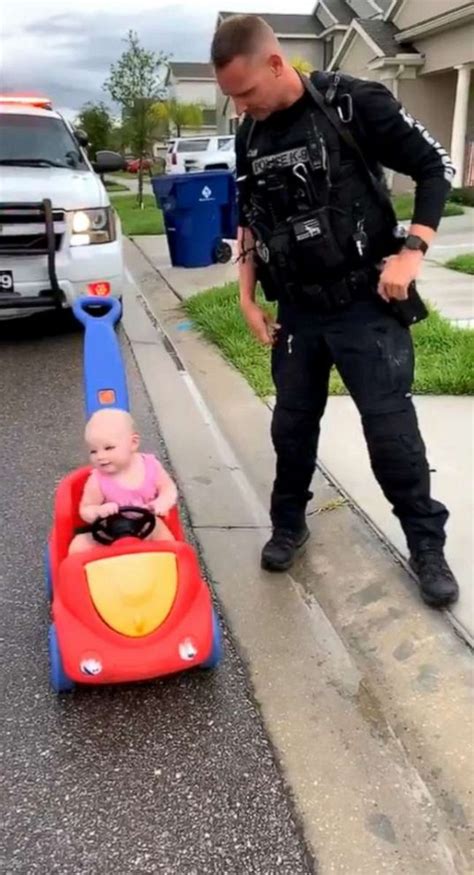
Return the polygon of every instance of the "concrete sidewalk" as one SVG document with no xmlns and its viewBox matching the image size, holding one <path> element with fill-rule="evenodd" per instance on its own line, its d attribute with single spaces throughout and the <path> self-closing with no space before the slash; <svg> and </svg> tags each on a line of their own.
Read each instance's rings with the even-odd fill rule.
<svg viewBox="0 0 474 875">
<path fill-rule="evenodd" d="M 448 260 L 462 254 L 474 251 L 474 208 L 463 207 L 465 215 L 442 218 L 437 235 L 429 251 L 429 258 L 437 261 L 443 264 Z"/>
<path fill-rule="evenodd" d="M 165 235 L 134 236 L 134 241 L 145 255 L 156 270 L 158 270 L 165 280 L 180 298 L 185 299 L 200 292 L 205 291 L 215 286 L 221 286 L 237 280 L 237 266 L 234 259 L 224 265 L 218 264 L 200 268 L 187 268 L 175 267 L 171 266 L 167 240 Z M 233 245 L 234 257 L 236 253 L 236 241 L 228 241 Z"/>
<path fill-rule="evenodd" d="M 226 265 L 213 265 L 208 267 L 192 269 L 171 267 L 166 236 L 140 236 L 133 239 L 153 265 L 162 275 L 179 296 L 183 299 L 215 286 L 221 286 L 237 280 L 237 267 L 234 259 Z M 419 288 L 423 297 L 430 301 L 449 319 L 463 325 L 467 326 L 474 322 L 474 277 L 445 268 L 433 260 L 426 260 L 419 283 Z M 442 241 L 451 238 L 449 233 L 442 231 L 439 238 Z M 444 221 L 454 222 L 458 217 Z M 470 248 L 474 249 L 474 239 Z"/>
<path fill-rule="evenodd" d="M 421 295 L 425 300 L 429 300 L 439 311 L 451 321 L 464 327 L 471 327 L 474 323 L 474 277 L 463 273 L 446 268 L 434 261 L 426 260 L 423 266 L 422 274 L 418 283 L 418 288 Z M 474 241 L 471 247 L 474 251 Z"/>
<path fill-rule="evenodd" d="M 452 609 L 452 614 L 466 639 L 474 641 L 474 438 L 474 399 L 467 397 L 421 396 L 414 399 L 421 430 L 425 441 L 431 470 L 433 496 L 444 502 L 450 511 L 446 555 L 459 581 L 461 592 L 460 600 Z M 330 397 L 322 425 L 319 459 L 331 476 L 395 548 L 404 556 L 408 555 L 403 533 L 372 473 L 358 413 L 350 397 Z"/>
</svg>

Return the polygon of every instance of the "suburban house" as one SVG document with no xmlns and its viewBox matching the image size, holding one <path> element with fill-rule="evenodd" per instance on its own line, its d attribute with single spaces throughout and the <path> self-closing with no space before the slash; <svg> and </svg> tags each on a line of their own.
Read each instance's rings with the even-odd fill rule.
<svg viewBox="0 0 474 875">
<path fill-rule="evenodd" d="M 278 15 L 259 13 L 274 29 L 289 59 L 304 59 L 317 69 L 339 70 L 360 77 L 383 81 L 404 105 L 408 112 L 421 121 L 450 153 L 457 169 L 456 185 L 474 184 L 474 86 L 471 80 L 471 71 L 474 66 L 474 3 L 466 0 L 317 0 L 312 15 Z M 218 91 L 216 101 L 218 132 L 225 133 L 235 130 L 238 123 L 231 102 Z M 408 187 L 407 179 L 394 179 L 397 190 Z M 218 16 L 218 23 L 235 13 L 222 11 Z"/>
<path fill-rule="evenodd" d="M 165 84 L 169 98 L 173 98 L 182 103 L 190 103 L 199 104 L 203 109 L 203 126 L 198 130 L 186 126 L 183 132 L 183 136 L 191 136 L 199 133 L 203 135 L 216 133 L 216 81 L 213 68 L 210 63 L 188 62 L 171 62 L 169 66 Z"/>
<path fill-rule="evenodd" d="M 329 69 L 336 69 L 358 76 L 381 80 L 387 85 L 411 114 L 422 122 L 450 153 L 457 170 L 455 185 L 474 184 L 474 84 L 471 80 L 471 71 L 474 66 L 474 3 L 451 0 L 393 0 L 383 19 L 353 20 L 329 65 Z"/>
</svg>

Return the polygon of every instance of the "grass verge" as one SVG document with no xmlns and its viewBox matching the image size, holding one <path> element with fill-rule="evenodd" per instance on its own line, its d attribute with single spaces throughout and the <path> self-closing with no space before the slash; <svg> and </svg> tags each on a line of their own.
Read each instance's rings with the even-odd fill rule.
<svg viewBox="0 0 474 875">
<path fill-rule="evenodd" d="M 114 207 L 117 211 L 121 219 L 123 232 L 129 236 L 156 234 L 164 234 L 164 225 L 162 212 L 157 208 L 154 196 L 150 195 L 144 195 L 144 208 L 140 209 L 134 196 L 127 195 L 123 196 L 111 196 L 111 201 Z"/>
<path fill-rule="evenodd" d="M 410 220 L 412 218 L 414 209 L 414 195 L 411 193 L 406 193 L 393 196 L 393 202 L 398 221 Z M 464 215 L 464 208 L 459 204 L 448 200 L 445 205 L 443 215 L 445 217 L 460 215 Z"/>
<path fill-rule="evenodd" d="M 217 346 L 225 358 L 237 368 L 260 398 L 274 393 L 270 370 L 270 355 L 268 349 L 262 347 L 250 334 L 239 309 L 237 284 L 232 283 L 221 288 L 217 288 L 195 295 L 186 301 L 185 308 L 194 324 L 206 338 Z M 436 311 L 432 311 L 429 318 L 412 329 L 416 352 L 416 368 L 414 393 L 421 394 L 474 395 L 474 378 L 472 366 L 474 355 L 474 332 L 453 326 Z M 334 368 L 331 375 L 330 394 L 346 394 L 346 390 L 337 372 Z"/>
<path fill-rule="evenodd" d="M 472 275 L 474 275 L 474 252 L 472 253 L 466 253 L 455 257 L 445 263 L 445 267 L 461 272 Z"/>
<path fill-rule="evenodd" d="M 474 207 L 474 186 L 468 186 L 470 187 L 457 188 L 453 189 L 450 195 L 450 201 L 457 203 L 462 204 L 469 207 Z"/>
</svg>

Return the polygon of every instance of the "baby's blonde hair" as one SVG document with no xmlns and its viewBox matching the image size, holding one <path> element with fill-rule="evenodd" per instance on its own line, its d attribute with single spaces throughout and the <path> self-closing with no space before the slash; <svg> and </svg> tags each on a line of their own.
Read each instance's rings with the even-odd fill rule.
<svg viewBox="0 0 474 875">
<path fill-rule="evenodd" d="M 87 422 L 85 430 L 85 439 L 88 440 L 92 432 L 98 429 L 105 429 L 110 428 L 115 429 L 119 429 L 130 434 L 136 434 L 136 429 L 134 421 L 130 413 L 124 410 L 116 408 L 101 408 L 94 413 Z"/>
</svg>

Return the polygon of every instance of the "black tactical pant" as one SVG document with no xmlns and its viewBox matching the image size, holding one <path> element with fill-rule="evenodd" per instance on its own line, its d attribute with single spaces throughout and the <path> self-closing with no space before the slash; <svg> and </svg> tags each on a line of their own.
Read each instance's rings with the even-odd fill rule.
<svg viewBox="0 0 474 875">
<path fill-rule="evenodd" d="M 357 302 L 335 314 L 328 316 L 281 306 L 279 317 L 282 329 L 272 353 L 272 370 L 277 396 L 272 425 L 272 437 L 277 456 L 277 468 L 271 503 L 272 526 L 297 530 L 304 524 L 306 504 L 311 496 L 309 489 L 315 467 L 321 418 L 327 401 L 330 367 L 335 364 L 360 412 L 373 472 L 404 530 L 410 550 L 414 550 L 422 541 L 442 546 L 445 540 L 444 531 L 448 513 L 444 506 L 430 497 L 430 478 L 424 444 L 420 434 L 411 395 L 414 366 L 414 355 L 410 331 L 399 324 L 384 304 L 375 299 Z"/>
</svg>

